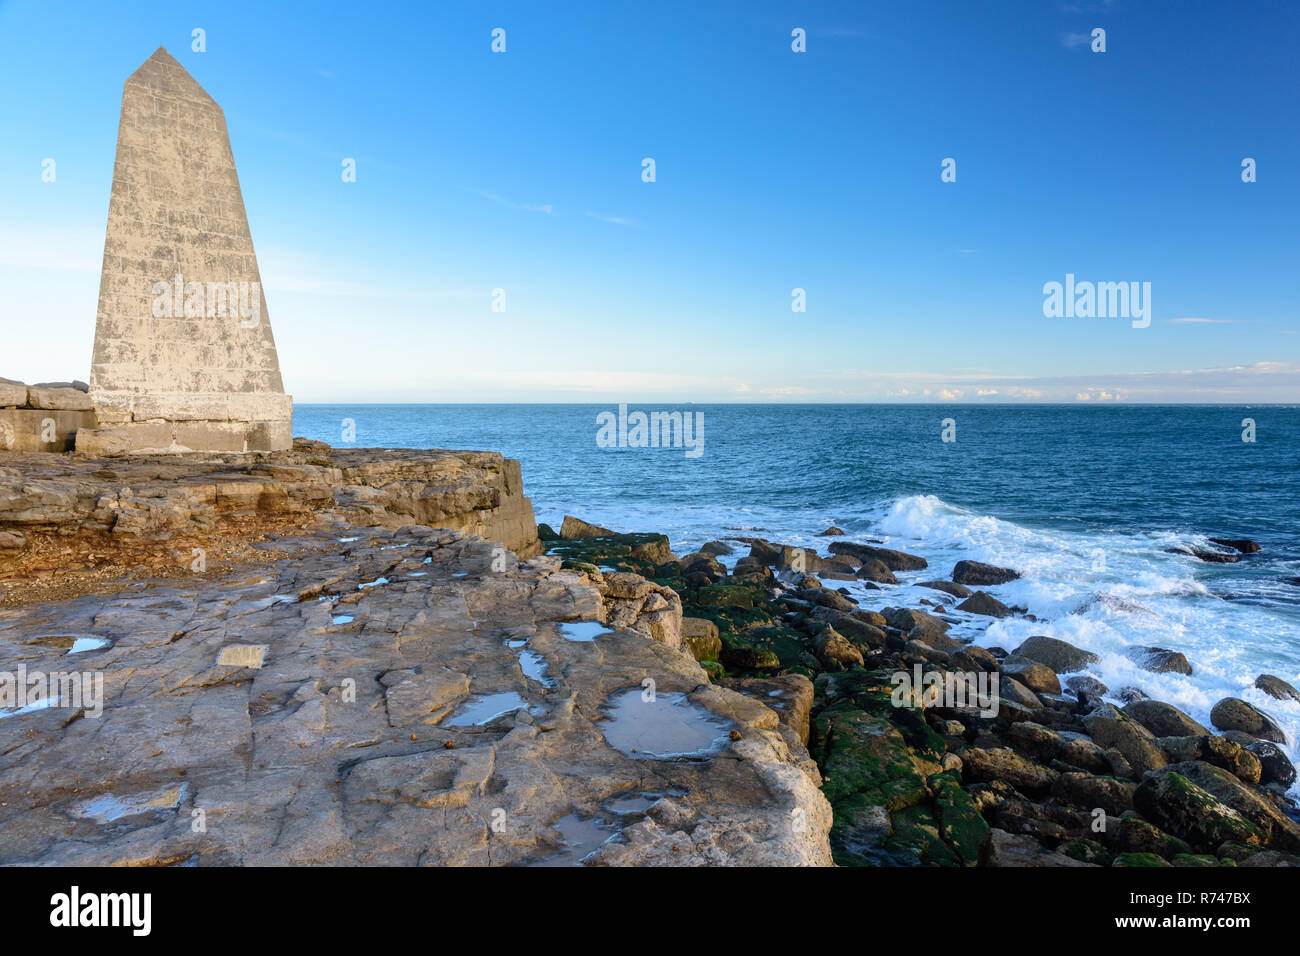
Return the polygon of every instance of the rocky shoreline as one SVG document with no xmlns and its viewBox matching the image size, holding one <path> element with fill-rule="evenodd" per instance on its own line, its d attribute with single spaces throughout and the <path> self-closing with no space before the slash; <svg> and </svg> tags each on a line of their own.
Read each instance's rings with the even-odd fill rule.
<svg viewBox="0 0 1300 956">
<path fill-rule="evenodd" d="M 0 671 L 97 673 L 103 678 L 102 714 L 70 701 L 0 710 L 0 864 L 326 864 L 1044 866 L 1267 866 L 1300 864 L 1300 828 L 1286 792 L 1296 779 L 1274 722 L 1247 702 L 1230 697 L 1214 707 L 1211 729 L 1131 688 L 1107 689 L 1088 669 L 1096 656 L 1051 637 L 1032 637 L 1014 649 L 982 648 L 950 636 L 955 612 L 982 620 L 1025 614 L 996 597 L 1017 571 L 965 561 L 924 583 L 935 596 L 904 608 L 888 598 L 898 572 L 929 572 L 926 558 L 827 529 L 828 555 L 755 537 L 715 541 L 679 558 L 660 533 L 619 533 L 567 516 L 559 532 L 534 522 L 517 463 L 487 452 L 343 450 L 300 440 L 289 453 L 96 459 L 80 455 L 0 454 Z M 1141 665 L 1155 671 L 1191 666 L 1174 650 L 1142 648 Z M 1298 693 L 1280 679 L 1261 674 L 1259 687 L 1279 699 Z"/>
<path fill-rule="evenodd" d="M 895 572 L 927 570 L 925 557 L 846 539 L 833 527 L 828 555 L 754 537 L 708 542 L 697 552 L 654 567 L 627 550 L 641 539 L 567 520 L 559 533 L 542 526 L 548 550 L 590 575 L 609 568 L 635 571 L 681 595 L 688 646 L 723 687 L 800 675 L 813 681 L 810 747 L 833 809 L 832 853 L 839 865 L 1140 866 L 1294 866 L 1300 863 L 1300 823 L 1288 794 L 1296 771 L 1280 747 L 1282 732 L 1267 715 L 1242 699 L 1225 698 L 1213 710 L 1210 730 L 1168 703 L 1148 699 L 1134 687 L 1111 690 L 1088 672 L 1097 655 L 1048 636 L 1031 637 L 1015 649 L 983 648 L 951 637 L 952 610 L 992 620 L 1026 612 L 997 600 L 997 587 L 1019 577 L 1017 570 L 960 560 L 947 578 L 921 582 L 935 593 L 917 608 L 893 606 L 882 587 L 897 583 Z M 936 697 L 933 701 L 896 693 L 902 684 L 986 686 L 997 676 L 993 708 Z M 1137 662 L 1147 670 L 1192 672 L 1186 657 L 1168 648 L 1135 648 Z M 1276 699 L 1300 699 L 1296 689 L 1272 675 L 1261 675 L 1255 684 Z M 877 608 L 866 608 L 836 581 L 853 580 L 882 595 Z M 1221 548 L 1259 549 L 1253 542 L 1223 542 Z"/>
</svg>

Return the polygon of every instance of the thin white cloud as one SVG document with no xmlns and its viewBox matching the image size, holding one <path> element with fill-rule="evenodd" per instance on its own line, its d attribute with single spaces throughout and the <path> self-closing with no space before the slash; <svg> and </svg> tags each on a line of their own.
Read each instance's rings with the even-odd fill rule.
<svg viewBox="0 0 1300 956">
<path fill-rule="evenodd" d="M 552 204 L 539 204 L 514 202 L 494 193 L 479 190 L 479 195 L 486 199 L 511 209 L 539 212 L 549 215 L 553 214 L 554 208 Z"/>
<path fill-rule="evenodd" d="M 625 217 L 604 215 L 590 211 L 586 211 L 585 215 L 591 218 L 601 221 L 620 225 L 631 226 L 636 225 L 636 221 L 630 218 Z"/>
<path fill-rule="evenodd" d="M 1199 317 L 1181 317 L 1168 320 L 1169 324 L 1236 324 L 1238 320 L 1218 319 Z"/>
</svg>

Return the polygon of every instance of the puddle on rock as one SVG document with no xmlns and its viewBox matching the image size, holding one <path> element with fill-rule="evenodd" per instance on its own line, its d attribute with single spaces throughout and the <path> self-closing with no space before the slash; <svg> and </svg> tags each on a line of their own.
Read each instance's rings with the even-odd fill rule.
<svg viewBox="0 0 1300 956">
<path fill-rule="evenodd" d="M 658 693 L 652 702 L 643 701 L 641 688 L 632 688 L 612 695 L 605 709 L 607 718 L 597 724 L 609 744 L 623 753 L 638 759 L 706 759 L 726 750 L 734 723 L 692 702 L 682 693 Z"/>
<path fill-rule="evenodd" d="M 563 839 L 563 848 L 557 853 L 538 861 L 536 865 L 546 867 L 575 866 L 615 835 L 616 831 L 603 824 L 595 818 L 582 819 L 575 813 L 570 813 L 556 822 L 553 828 L 559 831 Z"/>
<path fill-rule="evenodd" d="M 103 638 L 93 637 L 78 637 L 67 652 L 69 654 L 76 654 L 101 649 L 109 646 L 111 642 Z"/>
<path fill-rule="evenodd" d="M 486 724 L 500 716 L 529 708 L 528 702 L 515 691 L 472 697 L 455 713 L 443 722 L 443 726 L 477 726 Z"/>
<path fill-rule="evenodd" d="M 598 635 L 613 633 L 612 629 L 608 626 L 599 622 L 572 622 L 560 623 L 558 626 L 561 636 L 567 640 L 575 642 L 594 642 Z"/>
<path fill-rule="evenodd" d="M 634 793 L 615 797 L 606 802 L 605 809 L 609 812 L 619 816 L 641 816 L 661 799 L 661 795 L 653 794 Z"/>
<path fill-rule="evenodd" d="M 342 625 L 350 623 L 355 619 L 353 615 L 335 615 L 332 619 L 332 625 Z"/>
<path fill-rule="evenodd" d="M 521 669 L 525 676 L 547 687 L 554 687 L 555 682 L 548 674 L 548 666 L 546 661 L 542 656 L 531 650 L 521 650 L 518 656 Z"/>
<path fill-rule="evenodd" d="M 358 585 L 358 589 L 366 589 L 383 585 L 389 583 L 388 577 L 378 577 L 374 582 L 363 583 Z"/>
<path fill-rule="evenodd" d="M 188 784 L 181 784 L 153 793 L 145 793 L 122 797 L 106 794 L 81 802 L 71 809 L 74 814 L 102 824 L 110 823 L 121 818 L 146 813 L 174 809 L 182 803 L 188 790 Z"/>
</svg>

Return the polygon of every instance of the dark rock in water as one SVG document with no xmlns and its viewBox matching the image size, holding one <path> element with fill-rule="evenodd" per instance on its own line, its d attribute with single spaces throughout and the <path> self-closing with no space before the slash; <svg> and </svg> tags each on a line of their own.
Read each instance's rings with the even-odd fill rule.
<svg viewBox="0 0 1300 956">
<path fill-rule="evenodd" d="M 539 540 L 544 541 L 552 541 L 559 540 L 560 536 L 547 524 L 543 523 L 539 523 L 537 527 L 537 535 Z"/>
<path fill-rule="evenodd" d="M 1207 735 L 1211 732 L 1174 706 L 1164 702 L 1149 699 L 1130 702 L 1121 710 L 1150 731 L 1157 737 L 1177 737 Z"/>
<path fill-rule="evenodd" d="M 936 580 L 936 581 L 919 582 L 918 586 L 925 587 L 941 591 L 957 598 L 965 598 L 970 597 L 973 593 L 972 589 L 960 584 L 952 582 Z"/>
<path fill-rule="evenodd" d="M 1279 579 L 1284 583 L 1300 586 L 1300 577 L 1284 577 L 1286 578 Z"/>
<path fill-rule="evenodd" d="M 1285 681 L 1273 675 L 1262 674 L 1255 679 L 1254 686 L 1275 699 L 1282 700 L 1292 699 L 1300 702 L 1300 691 Z"/>
<path fill-rule="evenodd" d="M 1128 685 L 1119 689 L 1115 695 L 1122 703 L 1126 705 L 1137 701 L 1150 700 L 1149 696 L 1137 687 Z"/>
<path fill-rule="evenodd" d="M 1109 689 L 1102 681 L 1090 675 L 1075 675 L 1066 679 L 1065 686 L 1076 693 L 1081 693 L 1094 698 L 1101 697 L 1107 694 Z"/>
<path fill-rule="evenodd" d="M 724 542 L 715 540 L 705 543 L 699 550 L 704 553 L 715 555 L 731 555 L 734 551 L 732 546 Z"/>
<path fill-rule="evenodd" d="M 977 587 L 1003 584 L 1020 577 L 1019 572 L 1013 570 L 975 561 L 961 560 L 955 565 L 951 578 L 954 583 Z"/>
<path fill-rule="evenodd" d="M 1214 705 L 1210 715 L 1212 724 L 1219 730 L 1236 730 L 1256 738 L 1279 744 L 1287 744 L 1285 734 L 1272 719 L 1249 703 L 1237 698 L 1224 698 Z"/>
<path fill-rule="evenodd" d="M 819 536 L 842 536 L 846 533 L 842 529 L 832 525 L 820 534 Z"/>
<path fill-rule="evenodd" d="M 1241 552 L 1216 551 L 1192 545 L 1186 545 L 1167 549 L 1168 553 L 1191 555 L 1202 561 L 1212 563 L 1235 563 L 1241 560 Z"/>
<path fill-rule="evenodd" d="M 1150 646 L 1135 646 L 1126 649 L 1125 654 L 1143 669 L 1155 673 L 1174 673 L 1189 675 L 1193 674 L 1193 668 L 1182 653 L 1170 649 Z"/>
<path fill-rule="evenodd" d="M 1046 665 L 1058 674 L 1081 671 L 1101 659 L 1097 654 L 1076 647 L 1064 641 L 1046 636 L 1030 636 L 1014 651 L 1018 656 L 1030 658 Z"/>
<path fill-rule="evenodd" d="M 564 540 L 582 539 L 592 537 L 614 536 L 616 532 L 581 520 L 567 514 L 563 519 L 560 536 Z"/>
<path fill-rule="evenodd" d="M 961 604 L 957 606 L 957 610 L 964 611 L 968 613 L 999 618 L 1004 618 L 1012 616 L 1012 610 L 985 591 L 978 591 Z"/>
<path fill-rule="evenodd" d="M 1181 774 L 1171 770 L 1146 777 L 1134 792 L 1134 806 L 1144 817 L 1166 832 L 1190 843 L 1197 850 L 1213 850 L 1226 841 L 1258 845 L 1265 843 L 1266 834 L 1254 823 L 1216 796 Z M 1194 764 L 1177 764 L 1183 768 Z"/>
<path fill-rule="evenodd" d="M 1244 554 L 1252 554 L 1261 551 L 1261 546 L 1257 543 L 1248 539 L 1233 539 L 1209 538 L 1208 540 L 1216 544 L 1230 548 Z"/>
<path fill-rule="evenodd" d="M 829 549 L 834 554 L 846 554 L 855 556 L 863 560 L 876 559 L 882 562 L 892 571 L 922 570 L 928 566 L 926 560 L 922 557 L 895 550 L 850 542 L 837 542 L 831 544 Z"/>
<path fill-rule="evenodd" d="M 856 573 L 857 578 L 879 583 L 898 584 L 897 579 L 889 567 L 883 562 L 877 559 L 869 559 L 864 561 Z"/>
<path fill-rule="evenodd" d="M 1055 672 L 1048 666 L 1038 661 L 1018 655 L 1012 655 L 1004 660 L 1001 665 L 1001 673 L 1006 677 L 1013 677 L 1036 693 L 1053 694 L 1060 694 L 1061 686 Z"/>
<path fill-rule="evenodd" d="M 1283 750 L 1274 743 L 1256 738 L 1240 731 L 1224 731 L 1224 738 L 1237 743 L 1257 757 L 1261 764 L 1261 772 L 1260 783 L 1265 784 L 1275 783 L 1286 789 L 1290 788 L 1297 779 L 1296 769 Z"/>
</svg>

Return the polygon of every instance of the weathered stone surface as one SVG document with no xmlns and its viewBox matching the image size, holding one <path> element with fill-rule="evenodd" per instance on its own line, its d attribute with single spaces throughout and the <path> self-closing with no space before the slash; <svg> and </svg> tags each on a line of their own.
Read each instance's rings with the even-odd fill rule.
<svg viewBox="0 0 1300 956">
<path fill-rule="evenodd" d="M 828 547 L 832 554 L 851 555 L 864 561 L 879 560 L 891 571 L 907 571 L 927 568 L 927 561 L 919 556 L 891 549 L 856 543 L 836 541 Z"/>
<path fill-rule="evenodd" d="M 952 582 L 973 587 L 979 587 L 1003 584 L 1021 577 L 1018 571 L 972 560 L 963 560 L 956 563 L 952 575 Z"/>
<path fill-rule="evenodd" d="M 572 640 L 564 622 L 599 622 L 633 598 L 604 598 L 594 577 L 563 569 L 555 557 L 499 562 L 494 543 L 447 530 L 410 525 L 396 530 L 337 526 L 267 544 L 296 557 L 226 574 L 127 586 L 117 594 L 0 610 L 0 658 L 36 670 L 83 668 L 104 674 L 103 716 L 58 707 L 0 719 L 0 862 L 36 864 L 518 864 L 543 863 L 721 865 L 829 863 L 830 811 L 800 736 L 765 700 L 794 704 L 790 724 L 803 723 L 812 698 L 805 678 L 773 698 L 712 686 L 691 656 L 651 638 L 643 614 L 590 639 Z M 697 760 L 654 758 L 658 714 L 702 731 Z M 640 702 L 645 678 L 653 678 L 656 697 L 634 721 L 638 750 L 616 748 L 614 701 L 627 693 Z M 214 665 L 221 648 L 256 641 L 270 648 L 260 670 Z M 105 645 L 69 658 L 57 635 L 94 633 Z M 192 832 L 192 811 L 205 811 L 206 833 Z"/>
<path fill-rule="evenodd" d="M 34 397 L 66 403 L 52 407 L 83 409 L 93 402 L 106 435 L 88 427 L 78 432 L 78 448 L 94 455 L 195 451 L 270 451 L 290 448 L 291 399 L 285 395 L 255 254 L 222 110 L 174 58 L 160 47 L 124 84 L 88 394 L 48 396 L 33 386 Z"/>
<path fill-rule="evenodd" d="M 572 516 L 566 515 L 563 520 L 560 535 L 562 539 L 571 540 L 592 537 L 613 535 L 617 533 L 609 529 L 594 525 Z"/>
<path fill-rule="evenodd" d="M 1150 700 L 1140 700 L 1126 704 L 1122 709 L 1124 713 L 1134 719 L 1157 737 L 1177 737 L 1207 735 L 1209 730 L 1172 705 L 1160 701 Z"/>
<path fill-rule="evenodd" d="M 1017 655 L 1039 661 L 1049 667 L 1058 674 L 1082 671 L 1088 666 L 1100 659 L 1096 654 L 1076 647 L 1064 641 L 1046 636 L 1030 636 L 1014 651 Z"/>
<path fill-rule="evenodd" d="M 1163 766 L 1168 762 L 1154 735 L 1135 720 L 1108 704 L 1103 704 L 1084 716 L 1083 721 L 1094 741 L 1102 747 L 1112 747 L 1119 751 L 1138 775 Z"/>
<path fill-rule="evenodd" d="M 1126 649 L 1126 655 L 1142 668 L 1155 673 L 1174 673 L 1190 675 L 1194 672 L 1192 666 L 1182 653 L 1166 648 L 1147 646 L 1135 646 Z"/>
<path fill-rule="evenodd" d="M 531 504 L 523 492 L 519 463 L 488 452 L 332 449 L 321 443 L 303 443 L 300 449 L 252 459 L 206 455 L 102 460 L 77 456 L 0 455 L 0 530 L 17 530 L 67 543 L 104 535 L 114 541 L 162 541 L 214 534 L 225 524 L 245 516 L 297 515 L 303 522 L 322 518 L 393 528 L 414 524 L 449 528 L 495 540 L 519 557 L 531 557 L 540 551 Z"/>
<path fill-rule="evenodd" d="M 59 452 L 70 451 L 74 448 L 76 435 L 83 429 L 95 427 L 97 420 L 93 411 L 81 411 L 23 408 L 0 408 L 0 451 L 37 452 Z"/>
<path fill-rule="evenodd" d="M 1013 613 L 1011 609 L 984 591 L 977 591 L 965 601 L 957 606 L 957 610 L 964 611 L 968 613 L 1001 618 L 1011 617 Z"/>
<path fill-rule="evenodd" d="M 1056 673 L 1048 666 L 1038 661 L 1022 656 L 1017 653 L 1006 658 L 1001 664 L 1001 671 L 1005 676 L 1014 678 L 1037 693 L 1061 694 L 1061 686 Z"/>
<path fill-rule="evenodd" d="M 1254 685 L 1273 698 L 1279 700 L 1291 700 L 1300 701 L 1300 691 L 1287 682 L 1273 675 L 1261 674 L 1256 679 Z"/>
<path fill-rule="evenodd" d="M 1278 744 L 1287 744 L 1285 734 L 1270 717 L 1252 705 L 1237 698 L 1224 698 L 1215 704 L 1210 713 L 1211 723 L 1218 729 L 1239 731 L 1256 738 Z"/>
</svg>

